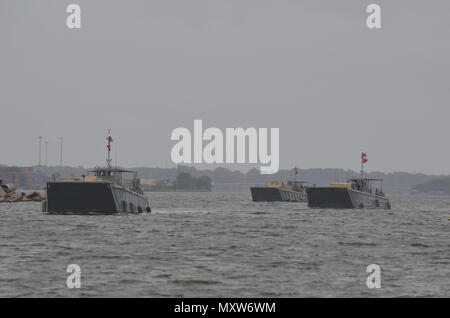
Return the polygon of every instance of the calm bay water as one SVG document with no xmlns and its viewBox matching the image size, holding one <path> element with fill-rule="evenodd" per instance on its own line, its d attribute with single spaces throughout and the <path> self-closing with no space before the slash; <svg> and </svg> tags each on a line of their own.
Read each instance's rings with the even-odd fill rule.
<svg viewBox="0 0 450 318">
<path fill-rule="evenodd" d="M 399 196 L 391 198 L 392 210 L 311 210 L 303 203 L 253 203 L 249 193 L 212 192 L 208 193 L 147 193 L 153 212 L 145 215 L 87 216 L 44 215 L 40 210 L 40 203 L 0 203 L 0 296 L 27 297 L 81 296 L 114 297 L 228 297 L 331 297 L 450 296 L 450 197 L 430 196 Z M 381 265 L 381 289 L 368 289 L 366 285 L 366 267 L 370 264 Z M 66 285 L 68 264 L 78 264 L 81 268 L 81 289 L 68 289 Z"/>
</svg>

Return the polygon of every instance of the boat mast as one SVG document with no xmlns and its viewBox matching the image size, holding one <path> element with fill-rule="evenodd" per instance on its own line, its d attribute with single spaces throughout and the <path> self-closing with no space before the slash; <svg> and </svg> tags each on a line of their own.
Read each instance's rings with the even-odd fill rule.
<svg viewBox="0 0 450 318">
<path fill-rule="evenodd" d="M 361 180 L 363 177 L 364 170 L 363 172 L 364 163 L 368 162 L 367 161 L 367 154 L 366 152 L 362 152 L 361 155 Z"/>
<path fill-rule="evenodd" d="M 106 162 L 107 160 L 107 168 L 110 169 L 112 168 L 111 163 L 112 160 L 110 155 L 111 149 L 111 143 L 113 140 L 110 133 L 110 130 L 108 130 L 107 141 L 108 141 L 107 148 L 108 152 L 108 156 Z"/>
<path fill-rule="evenodd" d="M 361 166 L 360 177 L 362 180 L 363 176 L 363 152 L 361 155 Z"/>
</svg>

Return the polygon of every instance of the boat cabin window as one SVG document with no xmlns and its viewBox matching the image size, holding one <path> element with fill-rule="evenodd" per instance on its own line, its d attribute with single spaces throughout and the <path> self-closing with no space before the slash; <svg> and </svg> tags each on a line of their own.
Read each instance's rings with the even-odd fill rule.
<svg viewBox="0 0 450 318">
<path fill-rule="evenodd" d="M 104 170 L 98 170 L 96 171 L 95 172 L 95 176 L 102 177 L 111 177 L 113 176 L 113 172 L 112 171 Z"/>
</svg>

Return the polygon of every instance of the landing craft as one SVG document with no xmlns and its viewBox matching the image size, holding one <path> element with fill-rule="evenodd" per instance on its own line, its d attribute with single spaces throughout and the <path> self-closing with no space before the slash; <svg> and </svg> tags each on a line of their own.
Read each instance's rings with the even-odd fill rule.
<svg viewBox="0 0 450 318">
<path fill-rule="evenodd" d="M 252 187 L 250 188 L 253 201 L 258 202 L 262 201 L 269 202 L 276 201 L 299 202 L 307 202 L 307 196 L 306 191 L 307 183 L 297 180 L 298 170 L 299 169 L 295 168 L 295 174 L 293 180 L 287 182 L 287 184 L 280 182 L 273 182 L 265 183 L 263 187 Z"/>
<path fill-rule="evenodd" d="M 363 152 L 361 155 L 361 176 L 358 178 L 353 178 L 343 183 L 334 183 L 327 187 L 312 187 L 306 189 L 308 201 L 308 206 L 312 208 L 341 208 L 345 209 L 354 208 L 379 208 L 390 209 L 390 203 L 382 188 L 382 179 L 378 179 L 364 178 L 364 173 L 363 169 L 364 165 L 367 161 L 367 153 Z"/>
<path fill-rule="evenodd" d="M 46 199 L 43 203 L 42 211 L 49 213 L 72 213 L 83 214 L 96 213 L 109 214 L 125 212 L 126 213 L 136 213 L 151 212 L 148 201 L 143 195 L 139 179 L 136 171 L 125 170 L 112 167 L 110 155 L 112 138 L 108 132 L 107 141 L 107 147 L 108 153 L 107 166 L 103 168 L 96 168 L 90 171 L 88 176 L 84 176 L 80 178 L 76 178 L 48 181 L 46 185 Z M 124 179 L 124 175 L 129 173 L 133 175 L 132 180 Z"/>
</svg>

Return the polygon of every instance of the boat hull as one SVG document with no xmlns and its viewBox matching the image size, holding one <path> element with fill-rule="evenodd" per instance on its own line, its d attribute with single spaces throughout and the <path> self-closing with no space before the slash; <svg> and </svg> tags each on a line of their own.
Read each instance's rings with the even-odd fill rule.
<svg viewBox="0 0 450 318">
<path fill-rule="evenodd" d="M 390 209 L 390 204 L 388 198 L 346 188 L 332 187 L 313 187 L 307 188 L 308 206 L 312 208 L 330 208 L 341 209 L 364 208 L 379 208 Z"/>
<path fill-rule="evenodd" d="M 148 206 L 148 200 L 140 194 L 130 191 L 120 186 L 115 185 L 109 182 L 95 182 L 73 181 L 51 181 L 47 183 L 46 192 L 46 199 L 43 208 L 44 211 L 50 213 L 98 213 L 107 214 L 125 212 L 137 213 L 145 211 Z"/>
<path fill-rule="evenodd" d="M 251 187 L 251 192 L 253 201 L 258 202 L 271 202 L 275 201 L 296 202 L 306 202 L 307 200 L 306 192 L 294 191 L 272 187 Z"/>
</svg>

